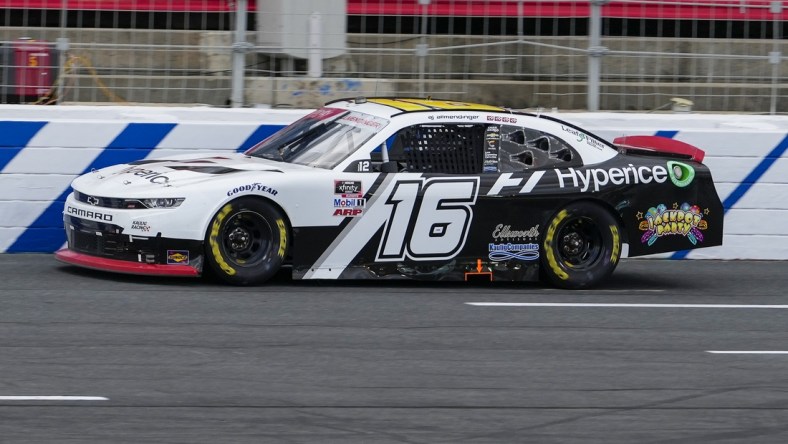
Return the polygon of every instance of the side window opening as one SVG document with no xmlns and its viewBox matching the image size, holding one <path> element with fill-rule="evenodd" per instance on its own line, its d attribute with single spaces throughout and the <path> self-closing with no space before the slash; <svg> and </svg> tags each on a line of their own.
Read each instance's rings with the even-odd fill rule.
<svg viewBox="0 0 788 444">
<path fill-rule="evenodd" d="M 461 124 L 428 124 L 408 127 L 397 133 L 389 148 L 389 158 L 399 164 L 401 171 L 429 173 L 458 174 L 476 174 L 482 171 L 482 148 L 484 140 L 485 125 L 475 124 L 467 125 Z"/>
<path fill-rule="evenodd" d="M 582 162 L 578 153 L 559 137 L 539 130 L 510 125 L 490 124 L 422 124 L 404 128 L 385 141 L 392 171 L 451 174 L 469 174 L 505 172 L 517 172 L 529 169 L 539 169 L 557 167 L 581 166 Z M 372 162 L 379 164 L 376 170 L 380 171 L 381 154 L 377 149 L 371 153 Z"/>
</svg>

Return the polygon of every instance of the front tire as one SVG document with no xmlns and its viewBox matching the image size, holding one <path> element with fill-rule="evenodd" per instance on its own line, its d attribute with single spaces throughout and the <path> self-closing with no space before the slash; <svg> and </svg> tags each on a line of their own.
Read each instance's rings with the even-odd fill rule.
<svg viewBox="0 0 788 444">
<path fill-rule="evenodd" d="M 248 197 L 238 199 L 228 203 L 214 216 L 209 225 L 206 237 L 206 258 L 212 272 L 223 281 L 235 285 L 251 285 L 263 283 L 277 273 L 285 259 L 289 243 L 289 227 L 283 215 L 276 207 L 262 200 Z"/>
<path fill-rule="evenodd" d="M 568 289 L 580 289 L 593 287 L 611 275 L 619 261 L 621 249 L 620 229 L 616 218 L 604 208 L 591 202 L 577 202 L 562 209 L 552 217 L 542 243 L 543 253 L 541 263 L 544 276 L 555 286 Z"/>
</svg>

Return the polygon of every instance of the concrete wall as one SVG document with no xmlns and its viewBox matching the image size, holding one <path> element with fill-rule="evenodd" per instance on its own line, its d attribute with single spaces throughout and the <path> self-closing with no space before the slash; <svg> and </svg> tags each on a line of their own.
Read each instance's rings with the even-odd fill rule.
<svg viewBox="0 0 788 444">
<path fill-rule="evenodd" d="M 306 110 L 188 108 L 172 107 L 0 106 L 0 252 L 51 252 L 61 247 L 65 239 L 62 223 L 63 202 L 69 191 L 69 183 L 77 175 L 112 164 L 188 151 L 243 151 L 282 126 L 305 114 Z M 754 259 L 788 259 L 788 224 L 783 223 L 788 215 L 788 117 L 688 114 L 559 113 L 558 116 L 584 126 L 609 139 L 631 134 L 659 134 L 697 145 L 706 151 L 706 162 L 712 170 L 719 194 L 726 207 L 724 246 L 694 250 L 689 258 Z"/>
</svg>

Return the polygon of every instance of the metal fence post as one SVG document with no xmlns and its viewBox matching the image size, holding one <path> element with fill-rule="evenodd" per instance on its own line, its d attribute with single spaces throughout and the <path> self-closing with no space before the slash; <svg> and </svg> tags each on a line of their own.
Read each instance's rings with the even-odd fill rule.
<svg viewBox="0 0 788 444">
<path fill-rule="evenodd" d="M 232 60 L 231 105 L 233 108 L 242 107 L 244 104 L 244 90 L 245 58 L 250 46 L 246 41 L 247 16 L 248 6 L 248 0 L 237 0 L 235 29 L 234 36 L 234 41 L 232 45 Z"/>
<path fill-rule="evenodd" d="M 315 12 L 310 15 L 308 23 L 308 54 L 307 77 L 314 78 L 320 78 L 323 74 L 323 68 L 322 63 L 323 59 L 321 46 L 323 37 L 322 22 L 322 17 L 320 13 Z"/>
<path fill-rule="evenodd" d="M 780 32 L 780 23 L 779 16 L 782 12 L 782 1 L 772 1 L 770 7 L 770 12 L 774 14 L 773 27 L 773 46 L 774 50 L 769 54 L 769 61 L 772 65 L 772 82 L 770 108 L 770 115 L 775 115 L 777 111 L 778 83 L 778 79 L 780 71 L 781 53 L 779 50 Z"/>
<path fill-rule="evenodd" d="M 591 12 L 590 16 L 589 31 L 588 66 L 588 77 L 587 106 L 589 111 L 599 111 L 600 82 L 601 70 L 601 59 L 607 49 L 601 45 L 601 35 L 602 31 L 601 20 L 601 11 L 602 5 L 606 4 L 609 0 L 590 0 Z"/>
<path fill-rule="evenodd" d="M 62 0 L 60 20 L 60 36 L 56 41 L 56 48 L 58 51 L 58 72 L 56 89 L 55 104 L 62 104 L 64 100 L 64 88 L 66 71 L 67 55 L 69 48 L 69 40 L 66 36 L 68 7 L 67 0 Z"/>
<path fill-rule="evenodd" d="M 425 97 L 425 83 L 426 59 L 429 51 L 427 41 L 428 20 L 427 11 L 428 6 L 431 4 L 431 0 L 419 0 L 418 2 L 422 9 L 420 43 L 416 45 L 416 55 L 418 58 L 418 75 L 419 79 L 418 86 L 418 93 L 419 97 Z"/>
</svg>

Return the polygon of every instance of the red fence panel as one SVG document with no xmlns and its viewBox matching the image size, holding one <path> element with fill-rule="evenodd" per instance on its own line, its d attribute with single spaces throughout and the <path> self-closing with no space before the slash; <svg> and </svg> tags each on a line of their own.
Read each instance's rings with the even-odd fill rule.
<svg viewBox="0 0 788 444">
<path fill-rule="evenodd" d="M 586 0 L 548 1 L 462 0 L 434 0 L 427 6 L 421 6 L 417 0 L 348 0 L 347 12 L 351 15 L 384 16 L 417 16 L 425 13 L 429 16 L 516 17 L 521 14 L 526 17 L 589 17 L 591 4 Z M 770 10 L 771 0 L 680 0 L 643 1 L 613 1 L 603 6 L 603 16 L 615 18 L 769 21 L 776 18 Z M 83 10 L 133 11 L 208 12 L 233 12 L 234 2 L 225 0 L 0 0 L 0 8 L 11 9 L 58 9 Z M 783 11 L 776 16 L 780 20 L 788 20 L 788 0 L 783 5 Z M 256 11 L 256 0 L 249 0 L 249 11 Z"/>
</svg>

